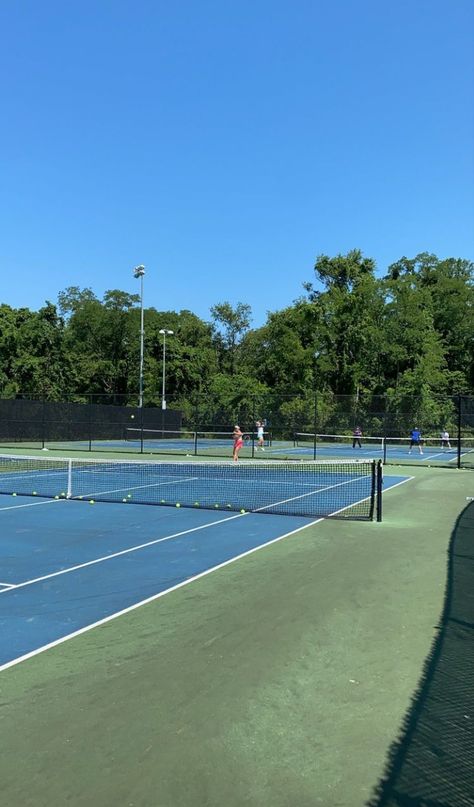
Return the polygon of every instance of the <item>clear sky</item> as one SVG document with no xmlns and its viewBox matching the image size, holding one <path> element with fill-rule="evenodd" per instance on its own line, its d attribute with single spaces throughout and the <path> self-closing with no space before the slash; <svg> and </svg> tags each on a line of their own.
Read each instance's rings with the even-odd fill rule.
<svg viewBox="0 0 474 807">
<path fill-rule="evenodd" d="M 225 301 L 251 304 L 254 328 L 264 324 L 266 312 L 284 308 L 303 293 L 302 282 L 314 280 L 313 265 L 318 253 L 333 255 L 357 248 L 376 260 L 380 275 L 396 259 L 426 251 L 474 260 L 474 3 L 470 0 L 330 0 L 198 0 L 13 0 L 0 0 L 0 250 L 1 302 L 37 309 L 68 286 L 91 287 L 100 298 L 110 288 L 139 292 L 131 270 L 138 263 L 146 264 L 145 303 L 162 310 L 189 309 L 208 320 L 210 306 Z"/>
</svg>

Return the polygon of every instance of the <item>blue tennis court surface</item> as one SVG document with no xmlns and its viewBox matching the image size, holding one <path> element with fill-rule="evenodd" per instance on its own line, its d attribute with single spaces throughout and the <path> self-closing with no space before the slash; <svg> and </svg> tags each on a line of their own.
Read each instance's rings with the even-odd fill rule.
<svg viewBox="0 0 474 807">
<path fill-rule="evenodd" d="M 394 438 L 391 443 L 389 438 L 384 449 L 382 438 L 362 438 L 362 448 L 352 448 L 352 438 L 348 438 L 339 442 L 318 442 L 316 449 L 316 459 L 355 459 L 384 458 L 388 464 L 409 463 L 430 464 L 431 460 L 438 464 L 456 464 L 458 455 L 457 444 L 453 441 L 451 448 L 442 447 L 436 439 L 426 440 L 421 455 L 416 448 L 409 454 L 409 440 Z M 185 436 L 160 439 L 126 440 L 120 439 L 50 442 L 47 446 L 52 450 L 102 451 L 153 454 L 164 454 L 226 456 L 232 456 L 232 440 L 230 435 L 226 437 L 199 437 L 198 442 Z M 253 456 L 272 458 L 295 458 L 310 459 L 314 458 L 314 446 L 311 440 L 295 445 L 294 441 L 273 439 L 270 443 L 266 441 L 264 453 L 258 450 L 255 442 L 246 441 L 240 455 L 243 459 Z M 461 459 L 469 454 L 474 454 L 474 441 L 466 439 L 460 453 Z"/>
<path fill-rule="evenodd" d="M 96 503 L 57 499 L 41 499 L 31 496 L 16 497 L 2 495 L 0 499 L 0 670 L 140 604 L 164 594 L 240 557 L 315 523 L 314 519 L 305 517 L 247 513 L 228 513 L 166 507 Z M 384 480 L 384 490 L 407 481 L 407 477 L 391 476 Z"/>
<path fill-rule="evenodd" d="M 375 492 L 375 467 L 373 462 L 332 463 L 254 463 L 250 464 L 181 462 L 176 463 L 69 459 L 14 457 L 0 457 L 0 493 L 101 500 L 115 502 L 171 505 L 232 511 L 251 510 L 255 512 L 313 517 L 334 515 L 338 513 L 363 518 L 370 518 Z"/>
</svg>

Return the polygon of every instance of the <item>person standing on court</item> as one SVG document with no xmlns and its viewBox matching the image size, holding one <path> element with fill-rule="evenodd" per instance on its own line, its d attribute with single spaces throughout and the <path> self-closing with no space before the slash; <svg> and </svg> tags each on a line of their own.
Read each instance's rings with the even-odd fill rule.
<svg viewBox="0 0 474 807">
<path fill-rule="evenodd" d="M 422 444 L 422 440 L 421 431 L 416 426 L 410 433 L 410 439 L 409 454 L 411 454 L 413 446 L 418 448 L 420 455 L 423 455 Z"/>
<path fill-rule="evenodd" d="M 449 433 L 445 428 L 441 433 L 441 448 L 446 448 L 451 449 L 450 437 Z"/>
<path fill-rule="evenodd" d="M 239 425 L 234 425 L 233 440 L 234 440 L 233 447 L 233 458 L 234 462 L 237 462 L 239 457 L 239 452 L 243 445 L 243 433 L 241 430 Z"/>
<path fill-rule="evenodd" d="M 362 432 L 360 426 L 356 426 L 353 431 L 353 437 L 352 448 L 355 449 L 357 444 L 358 448 L 362 448 L 361 442 Z"/>
<path fill-rule="evenodd" d="M 259 447 L 262 451 L 266 450 L 264 448 L 264 429 L 263 422 L 259 421 L 256 422 L 257 432 L 257 451 Z"/>
</svg>

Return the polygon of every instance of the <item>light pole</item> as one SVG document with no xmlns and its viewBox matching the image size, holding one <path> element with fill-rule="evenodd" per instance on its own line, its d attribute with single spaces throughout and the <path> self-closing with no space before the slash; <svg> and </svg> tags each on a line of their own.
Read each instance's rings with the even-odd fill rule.
<svg viewBox="0 0 474 807">
<path fill-rule="evenodd" d="M 158 332 L 163 335 L 163 356 L 162 379 L 162 410 L 166 410 L 165 382 L 165 377 L 166 355 L 166 335 L 173 335 L 174 331 L 167 329 L 162 329 Z"/>
<path fill-rule="evenodd" d="M 140 278 L 141 289 L 140 294 L 141 313 L 140 328 L 140 359 L 139 382 L 139 407 L 143 408 L 143 378 L 144 356 L 144 319 L 143 296 L 143 278 L 145 274 L 145 268 L 143 265 L 139 265 L 133 269 L 134 276 L 136 279 Z"/>
</svg>

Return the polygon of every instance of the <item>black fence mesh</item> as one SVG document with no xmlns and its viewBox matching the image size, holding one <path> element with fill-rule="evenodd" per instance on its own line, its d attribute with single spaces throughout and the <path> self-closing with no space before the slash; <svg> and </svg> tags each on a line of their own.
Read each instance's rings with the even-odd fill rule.
<svg viewBox="0 0 474 807">
<path fill-rule="evenodd" d="M 351 436 L 356 426 L 362 430 L 361 448 L 363 455 L 383 459 L 386 463 L 402 465 L 416 463 L 432 466 L 474 468 L 474 397 L 465 396 L 411 397 L 394 393 L 378 396 L 365 393 L 341 397 L 325 391 L 298 396 L 269 393 L 251 396 L 237 393 L 229 401 L 214 400 L 207 395 L 168 400 L 168 409 L 135 406 L 128 397 L 91 395 L 69 396 L 62 402 L 21 398 L 0 400 L 0 448 L 17 447 L 137 453 L 162 453 L 229 457 L 232 453 L 232 432 L 235 424 L 239 424 L 245 435 L 241 457 L 254 457 L 264 453 L 278 459 L 345 458 L 353 449 Z M 410 452 L 409 435 L 413 428 L 421 430 L 423 451 Z M 257 446 L 257 421 L 263 421 L 265 436 L 264 446 Z M 449 437 L 448 442 L 440 437 L 446 431 Z"/>
</svg>

